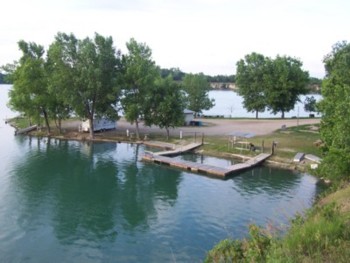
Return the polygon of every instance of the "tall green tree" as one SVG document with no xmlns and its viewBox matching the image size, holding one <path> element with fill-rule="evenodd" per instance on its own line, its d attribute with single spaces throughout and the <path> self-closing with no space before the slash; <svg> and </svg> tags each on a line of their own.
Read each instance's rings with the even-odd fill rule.
<svg viewBox="0 0 350 263">
<path fill-rule="evenodd" d="M 207 79 L 204 74 L 200 73 L 201 74 L 188 74 L 184 77 L 183 84 L 183 88 L 187 95 L 188 109 L 194 111 L 196 115 L 202 112 L 202 110 L 208 110 L 214 106 L 214 100 L 209 98 L 208 93 L 211 88 L 209 83 Z"/>
<path fill-rule="evenodd" d="M 66 99 L 65 103 L 70 105 L 75 113 L 80 117 L 89 120 L 90 126 L 90 138 L 94 138 L 94 123 L 93 121 L 95 117 L 100 118 L 104 117 L 114 120 L 118 117 L 116 105 L 119 98 L 119 90 L 117 85 L 116 78 L 118 71 L 118 61 L 120 58 L 120 53 L 114 48 L 112 37 L 104 37 L 96 33 L 93 39 L 87 38 L 80 40 L 76 39 L 73 34 L 69 35 L 59 33 L 51 47 L 52 53 L 57 53 L 52 55 L 53 60 L 59 70 L 53 77 L 56 81 L 53 81 L 54 89 L 62 89 L 62 93 Z M 71 72 L 66 75 L 67 71 Z"/>
<path fill-rule="evenodd" d="M 11 75 L 10 78 L 13 83 L 13 88 L 10 90 L 9 95 L 10 99 L 9 104 L 12 109 L 25 114 L 29 118 L 39 123 L 42 115 L 44 117 L 48 133 L 50 133 L 50 129 L 48 107 L 52 100 L 48 92 L 47 85 L 47 79 L 45 69 L 45 63 L 44 54 L 45 52 L 44 47 L 33 42 L 28 43 L 22 40 L 17 43 L 22 53 L 19 63 L 14 66 L 6 68 L 12 68 L 12 72 L 7 72 Z"/>
<path fill-rule="evenodd" d="M 268 60 L 268 72 L 266 75 L 266 99 L 269 109 L 275 114 L 281 111 L 281 118 L 284 118 L 285 113 L 293 109 L 297 101 L 299 101 L 299 95 L 306 94 L 307 92 L 307 84 L 309 80 L 309 76 L 308 72 L 302 70 L 302 62 L 294 58 L 283 56 L 278 56 L 273 60 Z"/>
<path fill-rule="evenodd" d="M 238 90 L 238 94 L 243 97 L 243 105 L 245 109 L 249 112 L 256 112 L 256 118 L 258 119 L 258 112 L 264 112 L 267 106 L 266 97 L 266 84 L 265 77 L 267 74 L 267 62 L 268 58 L 266 58 L 262 55 L 254 52 L 250 54 L 245 56 L 245 58 L 237 62 L 236 84 L 239 88 Z"/>
<path fill-rule="evenodd" d="M 62 33 L 58 33 L 55 38 L 55 40 L 50 46 L 47 53 L 46 69 L 48 78 L 48 89 L 54 100 L 50 106 L 50 115 L 54 120 L 58 129 L 61 133 L 61 124 L 63 120 L 69 117 L 72 110 L 71 101 L 68 99 L 70 95 L 68 91 L 74 84 L 74 77 L 77 72 L 74 67 L 77 62 L 77 40 L 73 34 L 69 35 Z"/>
<path fill-rule="evenodd" d="M 184 117 L 185 99 L 179 85 L 174 81 L 172 75 L 170 75 L 166 78 L 158 78 L 155 84 L 151 89 L 147 97 L 145 110 L 144 115 L 145 124 L 149 126 L 153 125 L 157 125 L 161 128 L 165 128 L 167 133 L 167 139 L 169 139 L 170 128 L 174 128 L 183 125 L 184 121 Z"/>
<path fill-rule="evenodd" d="M 147 95 L 154 84 L 157 77 L 159 77 L 159 71 L 152 59 L 152 50 L 144 43 L 138 43 L 133 37 L 126 45 L 129 53 L 123 57 L 123 93 L 122 106 L 127 120 L 136 125 L 136 136 L 139 140 L 139 120 L 144 114 Z"/>
<path fill-rule="evenodd" d="M 350 124 L 350 44 L 346 42 L 340 42 L 335 45 L 330 53 L 324 58 L 324 62 L 326 71 L 326 76 L 322 84 L 322 92 L 323 100 L 318 104 L 318 108 L 322 113 L 322 117 L 320 129 L 322 139 L 326 145 L 325 149 L 326 155 L 321 164 L 321 171 L 326 177 L 341 178 L 349 178 L 350 174 L 350 135 L 349 137 Z"/>
</svg>

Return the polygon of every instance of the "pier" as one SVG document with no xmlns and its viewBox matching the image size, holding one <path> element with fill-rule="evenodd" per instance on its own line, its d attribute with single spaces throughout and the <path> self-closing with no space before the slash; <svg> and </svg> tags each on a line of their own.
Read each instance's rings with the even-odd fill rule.
<svg viewBox="0 0 350 263">
<path fill-rule="evenodd" d="M 201 146 L 203 144 L 199 143 L 190 143 L 190 144 L 182 146 L 183 145 L 177 146 L 175 146 L 173 150 L 170 150 L 158 152 L 153 153 L 154 155 L 161 156 L 174 156 L 191 151 Z"/>
<path fill-rule="evenodd" d="M 228 176 L 233 174 L 238 173 L 251 168 L 260 164 L 264 161 L 272 155 L 270 154 L 262 153 L 254 157 L 243 163 L 236 164 L 226 167 L 218 167 L 216 166 L 197 163 L 181 160 L 179 160 L 154 153 L 147 152 L 142 158 L 143 161 L 147 161 L 179 168 L 182 169 L 214 176 L 224 179 Z"/>
</svg>

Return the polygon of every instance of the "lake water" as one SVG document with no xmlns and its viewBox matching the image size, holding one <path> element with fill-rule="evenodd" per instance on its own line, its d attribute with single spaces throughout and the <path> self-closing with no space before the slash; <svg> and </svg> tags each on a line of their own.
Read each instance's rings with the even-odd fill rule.
<svg viewBox="0 0 350 263">
<path fill-rule="evenodd" d="M 288 222 L 289 218 L 311 206 L 316 194 L 320 191 L 314 177 L 285 170 L 259 167 L 224 181 L 188 172 L 148 163 L 141 162 L 140 157 L 144 151 L 144 147 L 133 144 L 103 143 L 90 144 L 72 141 L 63 141 L 14 136 L 13 129 L 4 123 L 3 119 L 14 114 L 5 107 L 8 87 L 0 86 L 0 188 L 0 252 L 1 262 L 200 262 L 204 259 L 206 252 L 222 239 L 230 237 L 241 238 L 247 235 L 247 228 L 250 223 L 262 225 L 271 224 L 284 230 Z M 199 155 L 182 157 L 205 163 L 218 163 L 223 166 L 232 164 L 232 160 L 223 160 Z"/>
<path fill-rule="evenodd" d="M 243 98 L 233 91 L 211 90 L 209 93 L 209 97 L 215 100 L 215 106 L 209 110 L 203 112 L 204 115 L 215 116 L 219 115 L 227 117 L 234 117 L 255 118 L 255 112 L 247 112 L 243 107 Z M 304 95 L 300 96 L 300 100 L 290 112 L 286 112 L 285 115 L 286 118 L 297 117 L 308 117 L 310 113 L 304 110 L 304 104 L 306 97 L 314 96 L 314 97 L 318 102 L 321 98 L 321 95 L 317 94 L 312 94 L 308 95 Z M 274 115 L 268 111 L 262 112 L 264 113 L 259 113 L 259 118 L 281 118 L 281 113 Z M 321 116 L 321 114 L 312 112 L 314 113 L 316 118 Z"/>
</svg>

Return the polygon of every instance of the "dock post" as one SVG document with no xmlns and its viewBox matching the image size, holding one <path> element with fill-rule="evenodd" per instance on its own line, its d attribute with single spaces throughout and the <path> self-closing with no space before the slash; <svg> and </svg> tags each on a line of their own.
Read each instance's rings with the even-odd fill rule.
<svg viewBox="0 0 350 263">
<path fill-rule="evenodd" d="M 202 133 L 202 142 L 201 142 L 203 146 L 204 142 L 204 133 Z"/>
<path fill-rule="evenodd" d="M 274 155 L 275 147 L 276 147 L 276 143 L 274 140 L 272 143 L 272 155 Z"/>
<path fill-rule="evenodd" d="M 262 153 L 264 153 L 264 140 L 262 140 Z"/>
</svg>

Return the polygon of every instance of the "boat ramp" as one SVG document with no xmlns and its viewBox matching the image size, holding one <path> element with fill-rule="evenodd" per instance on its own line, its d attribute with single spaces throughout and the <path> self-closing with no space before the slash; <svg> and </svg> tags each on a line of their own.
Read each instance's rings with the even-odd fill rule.
<svg viewBox="0 0 350 263">
<path fill-rule="evenodd" d="M 254 157 L 243 163 L 236 164 L 226 167 L 221 167 L 192 162 L 183 160 L 175 159 L 167 156 L 173 156 L 181 154 L 192 150 L 202 145 L 199 143 L 192 143 L 185 146 L 179 146 L 172 150 L 165 151 L 159 152 L 145 152 L 145 154 L 142 158 L 143 161 L 146 161 L 170 166 L 193 172 L 196 172 L 217 177 L 224 179 L 228 176 L 251 168 L 260 164 L 272 155 L 267 153 L 262 153 Z"/>
<path fill-rule="evenodd" d="M 32 125 L 34 126 L 30 126 L 28 127 L 23 129 L 19 129 L 15 131 L 15 135 L 25 134 L 29 132 L 37 129 L 37 125 Z"/>
</svg>

